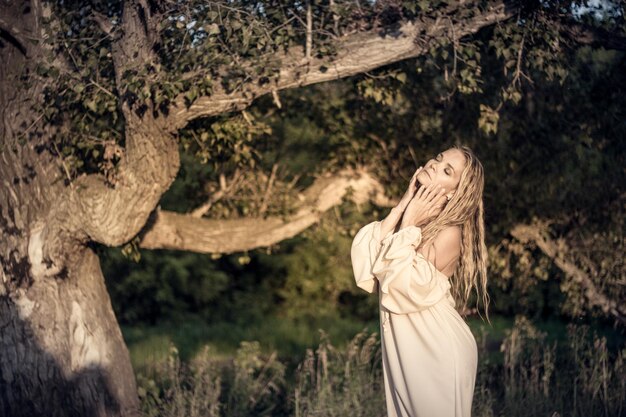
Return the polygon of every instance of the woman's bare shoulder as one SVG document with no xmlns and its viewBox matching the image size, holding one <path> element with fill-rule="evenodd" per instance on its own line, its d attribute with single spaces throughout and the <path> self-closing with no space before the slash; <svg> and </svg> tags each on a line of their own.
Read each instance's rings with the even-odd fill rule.
<svg viewBox="0 0 626 417">
<path fill-rule="evenodd" d="M 460 250 L 462 235 L 462 231 L 461 227 L 456 225 L 452 225 L 445 228 L 438 233 L 434 240 L 435 245 L 440 247 L 443 249 L 453 249 L 457 247 Z"/>
<path fill-rule="evenodd" d="M 438 270 L 443 272 L 460 256 L 461 246 L 462 230 L 460 226 L 448 226 L 439 232 L 432 242 L 432 243 L 421 248 L 420 251 Z"/>
</svg>

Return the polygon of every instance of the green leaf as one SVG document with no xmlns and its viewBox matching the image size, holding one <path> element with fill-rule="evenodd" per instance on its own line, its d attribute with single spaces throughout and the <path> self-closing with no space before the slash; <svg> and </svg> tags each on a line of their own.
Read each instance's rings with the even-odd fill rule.
<svg viewBox="0 0 626 417">
<path fill-rule="evenodd" d="M 95 100 L 91 99 L 84 103 L 92 112 L 96 113 L 98 108 L 97 109 L 97 104 Z"/>
<path fill-rule="evenodd" d="M 205 25 L 204 28 L 208 35 L 215 35 L 220 33 L 220 26 L 215 23 L 211 23 L 213 24 Z"/>
</svg>

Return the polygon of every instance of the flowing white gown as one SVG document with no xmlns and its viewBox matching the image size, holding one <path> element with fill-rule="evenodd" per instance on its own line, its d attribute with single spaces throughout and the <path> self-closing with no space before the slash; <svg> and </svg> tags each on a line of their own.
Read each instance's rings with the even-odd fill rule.
<svg viewBox="0 0 626 417">
<path fill-rule="evenodd" d="M 382 353 L 387 413 L 389 417 L 470 417 L 477 367 L 477 349 L 476 342 L 468 326 L 455 309 L 455 302 L 450 292 L 449 278 L 439 271 L 416 249 L 421 241 L 421 228 L 410 226 L 380 238 L 380 221 L 375 221 L 361 228 L 353 240 L 351 251 L 352 264 L 357 286 L 372 294 L 378 286 L 380 312 Z"/>
</svg>

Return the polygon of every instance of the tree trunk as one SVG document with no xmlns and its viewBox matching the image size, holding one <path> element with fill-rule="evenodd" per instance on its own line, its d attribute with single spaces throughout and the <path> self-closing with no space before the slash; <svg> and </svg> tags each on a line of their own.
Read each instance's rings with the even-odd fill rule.
<svg viewBox="0 0 626 417">
<path fill-rule="evenodd" d="M 45 15 L 42 4 L 37 1 L 6 3 L 0 6 L 0 327 L 0 416 L 139 416 L 139 401 L 129 355 L 113 312 L 98 259 L 90 245 L 88 235 L 82 231 L 80 213 L 74 209 L 65 184 L 59 158 L 52 155 L 50 142 L 56 127 L 43 123 L 43 115 L 33 112 L 33 103 L 41 103 L 45 80 L 33 74 L 35 65 L 45 60 L 45 45 L 28 41 L 43 38 L 43 31 L 39 24 Z"/>
<path fill-rule="evenodd" d="M 2 235 L 0 242 L 0 404 L 0 416 L 129 416 L 138 414 L 139 407 L 134 376 L 127 350 L 113 312 L 98 259 L 91 247 L 85 233 L 76 233 L 78 215 L 72 216 L 68 208 L 73 200 L 66 198 L 55 158 L 46 150 L 40 151 L 35 141 L 16 147 L 9 132 L 23 117 L 35 118 L 18 105 L 4 107 L 4 98 L 13 99 L 21 94 L 3 88 L 0 92 L 0 108 L 4 109 L 0 126 L 3 149 L 0 155 L 0 228 Z M 48 136 L 49 129 L 37 131 L 44 137 Z"/>
<path fill-rule="evenodd" d="M 30 258 L 22 254 L 12 253 L 20 262 L 2 266 L 4 270 L 3 282 L 33 281 L 30 286 L 5 293 L 0 298 L 0 317 L 2 330 L 0 337 L 0 413 L 5 416 L 130 416 L 140 414 L 135 381 L 128 353 L 111 306 L 98 258 L 90 248 L 79 249 L 68 262 L 67 270 L 53 278 L 33 279 L 29 260 L 36 264 L 40 250 L 40 231 L 31 231 L 29 248 Z"/>
</svg>

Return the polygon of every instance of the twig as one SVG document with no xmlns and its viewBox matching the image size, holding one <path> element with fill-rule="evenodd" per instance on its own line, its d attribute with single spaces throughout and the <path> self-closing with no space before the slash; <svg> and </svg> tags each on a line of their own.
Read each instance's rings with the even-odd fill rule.
<svg viewBox="0 0 626 417">
<path fill-rule="evenodd" d="M 112 97 L 116 98 L 118 96 L 116 96 L 111 92 L 92 79 L 90 79 L 91 84 L 95 85 L 97 87 Z"/>
<path fill-rule="evenodd" d="M 74 185 L 68 168 L 55 142 L 53 141 L 52 140 L 52 145 L 53 145 L 56 151 L 58 156 L 59 156 L 60 162 L 67 177 L 69 184 L 71 190 L 74 191 Z"/>
<path fill-rule="evenodd" d="M 456 76 L 457 66 L 457 51 L 458 41 L 456 38 L 455 30 L 454 28 L 454 24 L 450 18 L 448 18 L 451 28 L 452 35 L 453 53 L 453 76 Z"/>
<path fill-rule="evenodd" d="M 275 181 L 278 164 L 274 163 L 272 167 L 271 173 L 267 183 L 267 185 L 262 201 L 261 205 L 259 209 L 259 213 L 261 216 L 267 211 L 267 207 L 269 198 L 274 181 Z"/>
<path fill-rule="evenodd" d="M 30 130 L 44 115 L 44 113 L 43 113 L 38 117 L 22 132 L 16 137 L 19 139 L 25 136 Z"/>
<path fill-rule="evenodd" d="M 229 183 L 227 183 L 224 175 L 220 174 L 219 180 L 220 186 L 220 190 L 212 194 L 206 202 L 194 210 L 189 214 L 193 217 L 199 218 L 206 214 L 214 204 L 223 198 L 236 187 L 239 183 L 242 177 L 241 171 L 237 168 L 234 173 Z"/>
<path fill-rule="evenodd" d="M 335 13 L 333 9 L 335 5 L 335 4 L 334 0 L 330 0 L 330 6 L 333 19 L 334 22 L 333 27 L 335 34 L 335 36 L 340 36 L 339 29 L 339 16 Z"/>
<path fill-rule="evenodd" d="M 282 106 L 277 90 L 272 90 L 272 96 L 275 104 L 280 110 L 282 107 Z"/>
<path fill-rule="evenodd" d="M 110 22 L 106 16 L 96 11 L 92 11 L 91 20 L 95 21 L 101 30 L 103 32 L 107 35 L 112 37 L 112 33 L 114 29 L 114 25 Z"/>
<path fill-rule="evenodd" d="M 306 42 L 305 55 L 308 62 L 311 58 L 312 46 L 312 28 L 313 24 L 312 15 L 312 0 L 307 0 L 306 31 Z"/>
</svg>

